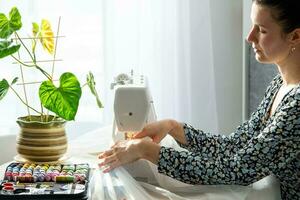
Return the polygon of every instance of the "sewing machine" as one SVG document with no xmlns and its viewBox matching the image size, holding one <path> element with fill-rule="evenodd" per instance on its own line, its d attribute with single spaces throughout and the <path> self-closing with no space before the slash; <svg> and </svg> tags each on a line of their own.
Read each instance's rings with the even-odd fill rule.
<svg viewBox="0 0 300 200">
<path fill-rule="evenodd" d="M 151 95 L 149 89 L 146 77 L 142 75 L 138 76 L 134 76 L 132 71 L 130 75 L 125 74 L 121 74 L 116 77 L 111 85 L 111 89 L 115 89 L 114 108 L 114 113 L 113 132 L 112 134 L 114 143 L 115 141 L 127 139 L 131 138 L 134 132 L 141 131 L 144 126 L 150 122 L 156 121 L 156 116 Z"/>
</svg>

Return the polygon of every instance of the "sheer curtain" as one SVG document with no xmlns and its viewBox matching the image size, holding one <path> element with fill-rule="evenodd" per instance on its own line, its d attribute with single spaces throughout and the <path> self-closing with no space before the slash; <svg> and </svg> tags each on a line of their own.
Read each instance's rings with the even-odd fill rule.
<svg viewBox="0 0 300 200">
<path fill-rule="evenodd" d="M 211 37 L 209 20 L 207 20 L 209 15 L 209 5 L 208 1 L 199 1 L 198 17 L 192 18 L 191 13 L 191 1 L 169 0 L 162 1 L 158 0 L 108 0 L 103 3 L 104 18 L 104 39 L 106 55 L 104 65 L 106 72 L 106 76 L 111 77 L 121 72 L 129 72 L 131 68 L 137 73 L 143 74 L 147 76 L 149 81 L 150 89 L 152 93 L 158 118 L 173 118 L 216 131 L 218 128 L 214 87 L 214 81 Z M 206 31 L 199 31 L 201 23 L 201 29 Z M 109 103 L 112 101 L 112 97 L 110 97 Z M 193 40 L 197 37 L 200 40 Z"/>
<path fill-rule="evenodd" d="M 241 99 L 242 77 L 241 20 L 241 2 L 231 1 L 222 2 L 214 0 L 106 0 L 103 3 L 104 61 L 105 76 L 109 78 L 106 84 L 107 86 L 111 78 L 121 72 L 128 72 L 132 69 L 137 73 L 143 74 L 148 77 L 151 91 L 153 96 L 158 118 L 171 118 L 190 123 L 199 128 L 209 131 L 227 133 L 241 121 Z M 106 102 L 113 102 L 113 96 L 107 96 Z M 111 117 L 109 110 L 105 116 Z"/>
<path fill-rule="evenodd" d="M 158 118 L 172 118 L 189 123 L 199 128 L 217 133 L 227 131 L 240 122 L 242 113 L 241 97 L 242 79 L 237 77 L 242 77 L 242 68 L 241 39 L 239 35 L 242 24 L 240 20 L 241 4 L 233 0 L 222 2 L 215 0 L 103 0 L 74 1 L 70 0 L 61 1 L 57 0 L 45 1 L 32 0 L 28 1 L 0 1 L 0 11 L 8 13 L 12 5 L 16 5 L 22 13 L 24 26 L 28 26 L 27 31 L 31 30 L 31 21 L 40 22 L 42 17 L 47 18 L 52 22 L 54 32 L 56 32 L 58 16 L 62 16 L 60 34 L 67 37 L 59 39 L 57 57 L 64 60 L 56 63 L 56 71 L 57 75 L 64 71 L 73 71 L 81 80 L 85 80 L 85 74 L 90 70 L 94 72 L 100 96 L 105 106 L 103 110 L 97 110 L 93 97 L 88 95 L 88 91 L 84 91 L 77 116 L 75 121 L 96 121 L 104 125 L 111 124 L 113 116 L 113 93 L 110 89 L 110 84 L 115 76 L 121 73 L 129 73 L 132 69 L 135 74 L 142 74 L 148 77 L 149 84 Z M 26 114 L 26 110 L 11 93 L 0 102 L 0 110 L 6 114 L 0 116 L 0 123 L 9 123 L 13 124 L 17 116 Z M 13 67 L 9 66 L 12 61 L 0 60 L 1 71 L 0 75 L 1 79 L 11 75 L 11 71 Z M 29 71 L 30 78 L 37 79 Z M 36 98 L 35 94 L 30 98 Z M 7 107 L 12 104 L 12 108 Z M 18 71 L 17 66 L 14 70 Z"/>
</svg>

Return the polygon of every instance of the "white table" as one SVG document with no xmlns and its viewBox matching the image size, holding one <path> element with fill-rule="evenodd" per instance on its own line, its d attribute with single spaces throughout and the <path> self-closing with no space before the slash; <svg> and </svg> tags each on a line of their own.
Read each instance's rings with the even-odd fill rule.
<svg viewBox="0 0 300 200">
<path fill-rule="evenodd" d="M 249 186 L 237 186 L 233 185 L 229 186 L 197 186 L 179 187 L 175 190 L 176 194 L 167 190 L 144 183 L 137 182 L 132 178 L 124 168 L 119 168 L 113 171 L 112 173 L 104 174 L 98 168 L 98 160 L 96 154 L 108 148 L 110 144 L 112 130 L 110 126 L 91 131 L 76 138 L 70 141 L 69 144 L 68 154 L 69 158 L 66 162 L 81 163 L 89 163 L 92 169 L 91 170 L 92 173 L 90 187 L 91 191 L 90 198 L 94 200 L 103 199 L 103 195 L 109 195 L 104 193 L 109 193 L 115 196 L 118 192 L 116 188 L 121 188 L 127 190 L 132 197 L 131 199 L 170 199 L 175 200 L 190 199 L 209 200 L 207 199 L 220 200 L 280 200 L 280 193 L 279 184 L 275 178 L 271 177 L 267 177 Z M 3 175 L 7 164 L 5 164 L 0 166 L 0 174 Z"/>
</svg>

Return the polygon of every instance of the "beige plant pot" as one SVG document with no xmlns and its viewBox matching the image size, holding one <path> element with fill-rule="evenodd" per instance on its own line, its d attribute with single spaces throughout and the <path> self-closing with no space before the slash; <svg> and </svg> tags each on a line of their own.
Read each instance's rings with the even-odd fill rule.
<svg viewBox="0 0 300 200">
<path fill-rule="evenodd" d="M 60 118 L 54 118 L 54 116 L 48 116 L 47 123 L 45 119 L 41 122 L 41 116 L 30 116 L 31 120 L 29 122 L 29 115 L 24 117 L 20 117 L 16 120 L 20 127 L 20 132 L 17 138 L 17 143 L 16 145 L 19 155 L 29 161 L 38 162 L 48 162 L 57 161 L 66 153 L 67 149 L 67 139 L 65 131 L 65 125 L 66 121 Z"/>
</svg>

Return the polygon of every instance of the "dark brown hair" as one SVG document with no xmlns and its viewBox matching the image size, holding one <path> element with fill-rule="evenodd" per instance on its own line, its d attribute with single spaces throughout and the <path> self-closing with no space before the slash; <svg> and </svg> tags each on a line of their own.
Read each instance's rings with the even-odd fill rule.
<svg viewBox="0 0 300 200">
<path fill-rule="evenodd" d="M 265 6 L 271 9 L 271 14 L 272 16 L 275 20 L 281 26 L 284 33 L 289 33 L 295 29 L 300 27 L 300 0 L 251 0 L 258 5 Z"/>
</svg>

